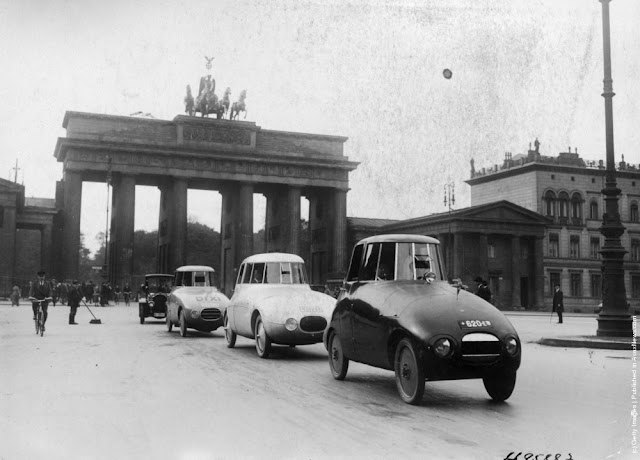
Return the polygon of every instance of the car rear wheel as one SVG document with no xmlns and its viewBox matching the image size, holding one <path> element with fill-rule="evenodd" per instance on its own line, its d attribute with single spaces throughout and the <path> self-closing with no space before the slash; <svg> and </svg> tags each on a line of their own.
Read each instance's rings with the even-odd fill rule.
<svg viewBox="0 0 640 460">
<path fill-rule="evenodd" d="M 231 329 L 228 323 L 228 317 L 225 313 L 224 320 L 224 328 L 225 336 L 228 348 L 233 348 L 235 345 L 237 336 L 235 332 Z"/>
<path fill-rule="evenodd" d="M 255 331 L 255 338 L 256 350 L 259 357 L 264 359 L 268 358 L 271 350 L 271 341 L 268 336 L 264 327 L 264 323 L 259 315 L 256 319 L 254 333 Z"/>
<path fill-rule="evenodd" d="M 337 380 L 344 380 L 348 371 L 349 359 L 345 357 L 343 351 L 339 337 L 334 333 L 332 331 L 328 342 L 329 360 L 329 364 L 333 377 Z"/>
<path fill-rule="evenodd" d="M 502 402 L 508 399 L 511 395 L 514 389 L 516 381 L 516 372 L 500 372 L 484 377 L 483 381 L 486 391 L 493 400 Z"/>
<path fill-rule="evenodd" d="M 139 318 L 140 324 L 144 324 L 145 320 L 144 311 L 142 306 L 139 306 Z"/>
<path fill-rule="evenodd" d="M 183 338 L 187 336 L 187 325 L 184 310 L 181 310 L 179 314 L 179 322 L 180 334 Z"/>
<path fill-rule="evenodd" d="M 173 324 L 171 320 L 170 321 L 169 316 L 167 313 L 166 320 L 166 327 L 168 332 L 172 332 Z"/>
<path fill-rule="evenodd" d="M 403 401 L 409 404 L 416 405 L 420 403 L 424 394 L 425 382 L 425 375 L 419 354 L 416 349 L 411 340 L 404 338 L 399 343 L 396 348 L 395 359 L 395 367 L 396 383 L 398 391 Z"/>
</svg>

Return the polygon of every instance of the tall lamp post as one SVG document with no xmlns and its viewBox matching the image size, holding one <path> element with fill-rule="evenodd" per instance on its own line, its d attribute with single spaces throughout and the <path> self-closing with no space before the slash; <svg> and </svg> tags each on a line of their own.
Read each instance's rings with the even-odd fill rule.
<svg viewBox="0 0 640 460">
<path fill-rule="evenodd" d="M 622 246 L 620 238 L 625 229 L 621 222 L 618 205 L 618 200 L 621 190 L 617 188 L 614 153 L 612 99 L 615 94 L 612 87 L 609 12 L 609 6 L 610 0 L 599 0 L 602 5 L 604 62 L 604 91 L 602 95 L 605 101 L 606 159 L 605 187 L 602 191 L 605 203 L 605 211 L 600 232 L 606 238 L 601 251 L 602 261 L 603 283 L 602 288 L 603 306 L 598 318 L 597 336 L 624 337 L 632 335 L 632 323 L 626 296 L 623 259 L 626 251 Z"/>
<path fill-rule="evenodd" d="M 452 260 L 453 248 L 451 228 L 451 213 L 453 205 L 455 205 L 455 186 L 452 181 L 444 184 L 444 206 L 448 208 L 448 227 L 447 250 L 447 262 L 449 277 L 448 275 L 449 280 L 453 278 L 453 271 Z"/>
</svg>

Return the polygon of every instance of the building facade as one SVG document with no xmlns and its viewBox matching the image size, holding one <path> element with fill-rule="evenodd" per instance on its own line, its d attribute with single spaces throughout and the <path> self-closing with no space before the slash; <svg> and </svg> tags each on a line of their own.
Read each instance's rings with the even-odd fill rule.
<svg viewBox="0 0 640 460">
<path fill-rule="evenodd" d="M 584 161 L 577 152 L 560 152 L 557 157 L 541 155 L 538 150 L 529 150 L 527 154 L 514 157 L 507 153 L 502 164 L 476 171 L 472 163 L 471 178 L 466 181 L 471 187 L 471 207 L 501 200 L 507 200 L 517 205 L 537 213 L 548 219 L 543 240 L 543 267 L 545 304 L 550 306 L 554 284 L 559 284 L 564 294 L 566 311 L 592 311 L 601 303 L 602 289 L 602 264 L 600 250 L 604 243 L 604 238 L 600 232 L 603 218 L 604 202 L 601 191 L 604 187 L 605 177 L 605 167 L 602 161 L 597 163 Z M 640 170 L 637 166 L 626 164 L 624 160 L 617 165 L 617 184 L 621 191 L 619 207 L 622 222 L 626 230 L 621 239 L 623 247 L 627 250 L 624 264 L 626 293 L 632 309 L 640 307 Z"/>
</svg>

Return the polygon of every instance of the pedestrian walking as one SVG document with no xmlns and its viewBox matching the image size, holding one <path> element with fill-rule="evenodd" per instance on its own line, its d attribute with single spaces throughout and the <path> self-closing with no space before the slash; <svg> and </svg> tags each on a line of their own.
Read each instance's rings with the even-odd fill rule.
<svg viewBox="0 0 640 460">
<path fill-rule="evenodd" d="M 563 318 L 562 314 L 564 310 L 563 299 L 563 293 L 560 289 L 560 285 L 555 285 L 555 291 L 553 297 L 553 305 L 552 312 L 557 312 L 558 316 L 558 323 L 561 324 L 563 323 Z"/>
<path fill-rule="evenodd" d="M 80 286 L 77 280 L 73 280 L 72 285 L 68 292 L 68 303 L 70 308 L 69 319 L 69 325 L 76 325 L 75 318 L 76 312 L 83 295 L 81 291 Z"/>
<path fill-rule="evenodd" d="M 128 283 L 125 283 L 123 290 L 124 301 L 126 306 L 129 306 L 130 304 L 131 289 Z"/>
<path fill-rule="evenodd" d="M 21 295 L 21 290 L 17 283 L 13 286 L 11 296 L 12 307 L 13 306 L 19 307 L 19 302 Z"/>
</svg>

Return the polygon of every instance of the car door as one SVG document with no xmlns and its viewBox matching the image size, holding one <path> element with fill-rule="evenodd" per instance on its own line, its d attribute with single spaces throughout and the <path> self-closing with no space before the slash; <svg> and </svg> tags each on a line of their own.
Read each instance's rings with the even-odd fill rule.
<svg viewBox="0 0 640 460">
<path fill-rule="evenodd" d="M 232 330 L 237 331 L 236 320 L 236 309 L 235 302 L 239 299 L 241 295 L 242 286 L 242 281 L 247 264 L 241 264 L 237 277 L 232 296 L 231 301 L 228 306 L 226 312 L 228 319 L 228 323 Z"/>
<path fill-rule="evenodd" d="M 254 272 L 256 264 L 247 263 L 243 275 L 242 282 L 237 287 L 237 299 L 234 303 L 234 327 L 238 334 L 248 337 L 253 337 L 253 332 L 251 326 L 251 313 L 253 310 L 253 304 L 251 300 L 251 292 L 255 286 L 255 284 L 251 284 L 252 274 Z"/>
</svg>

